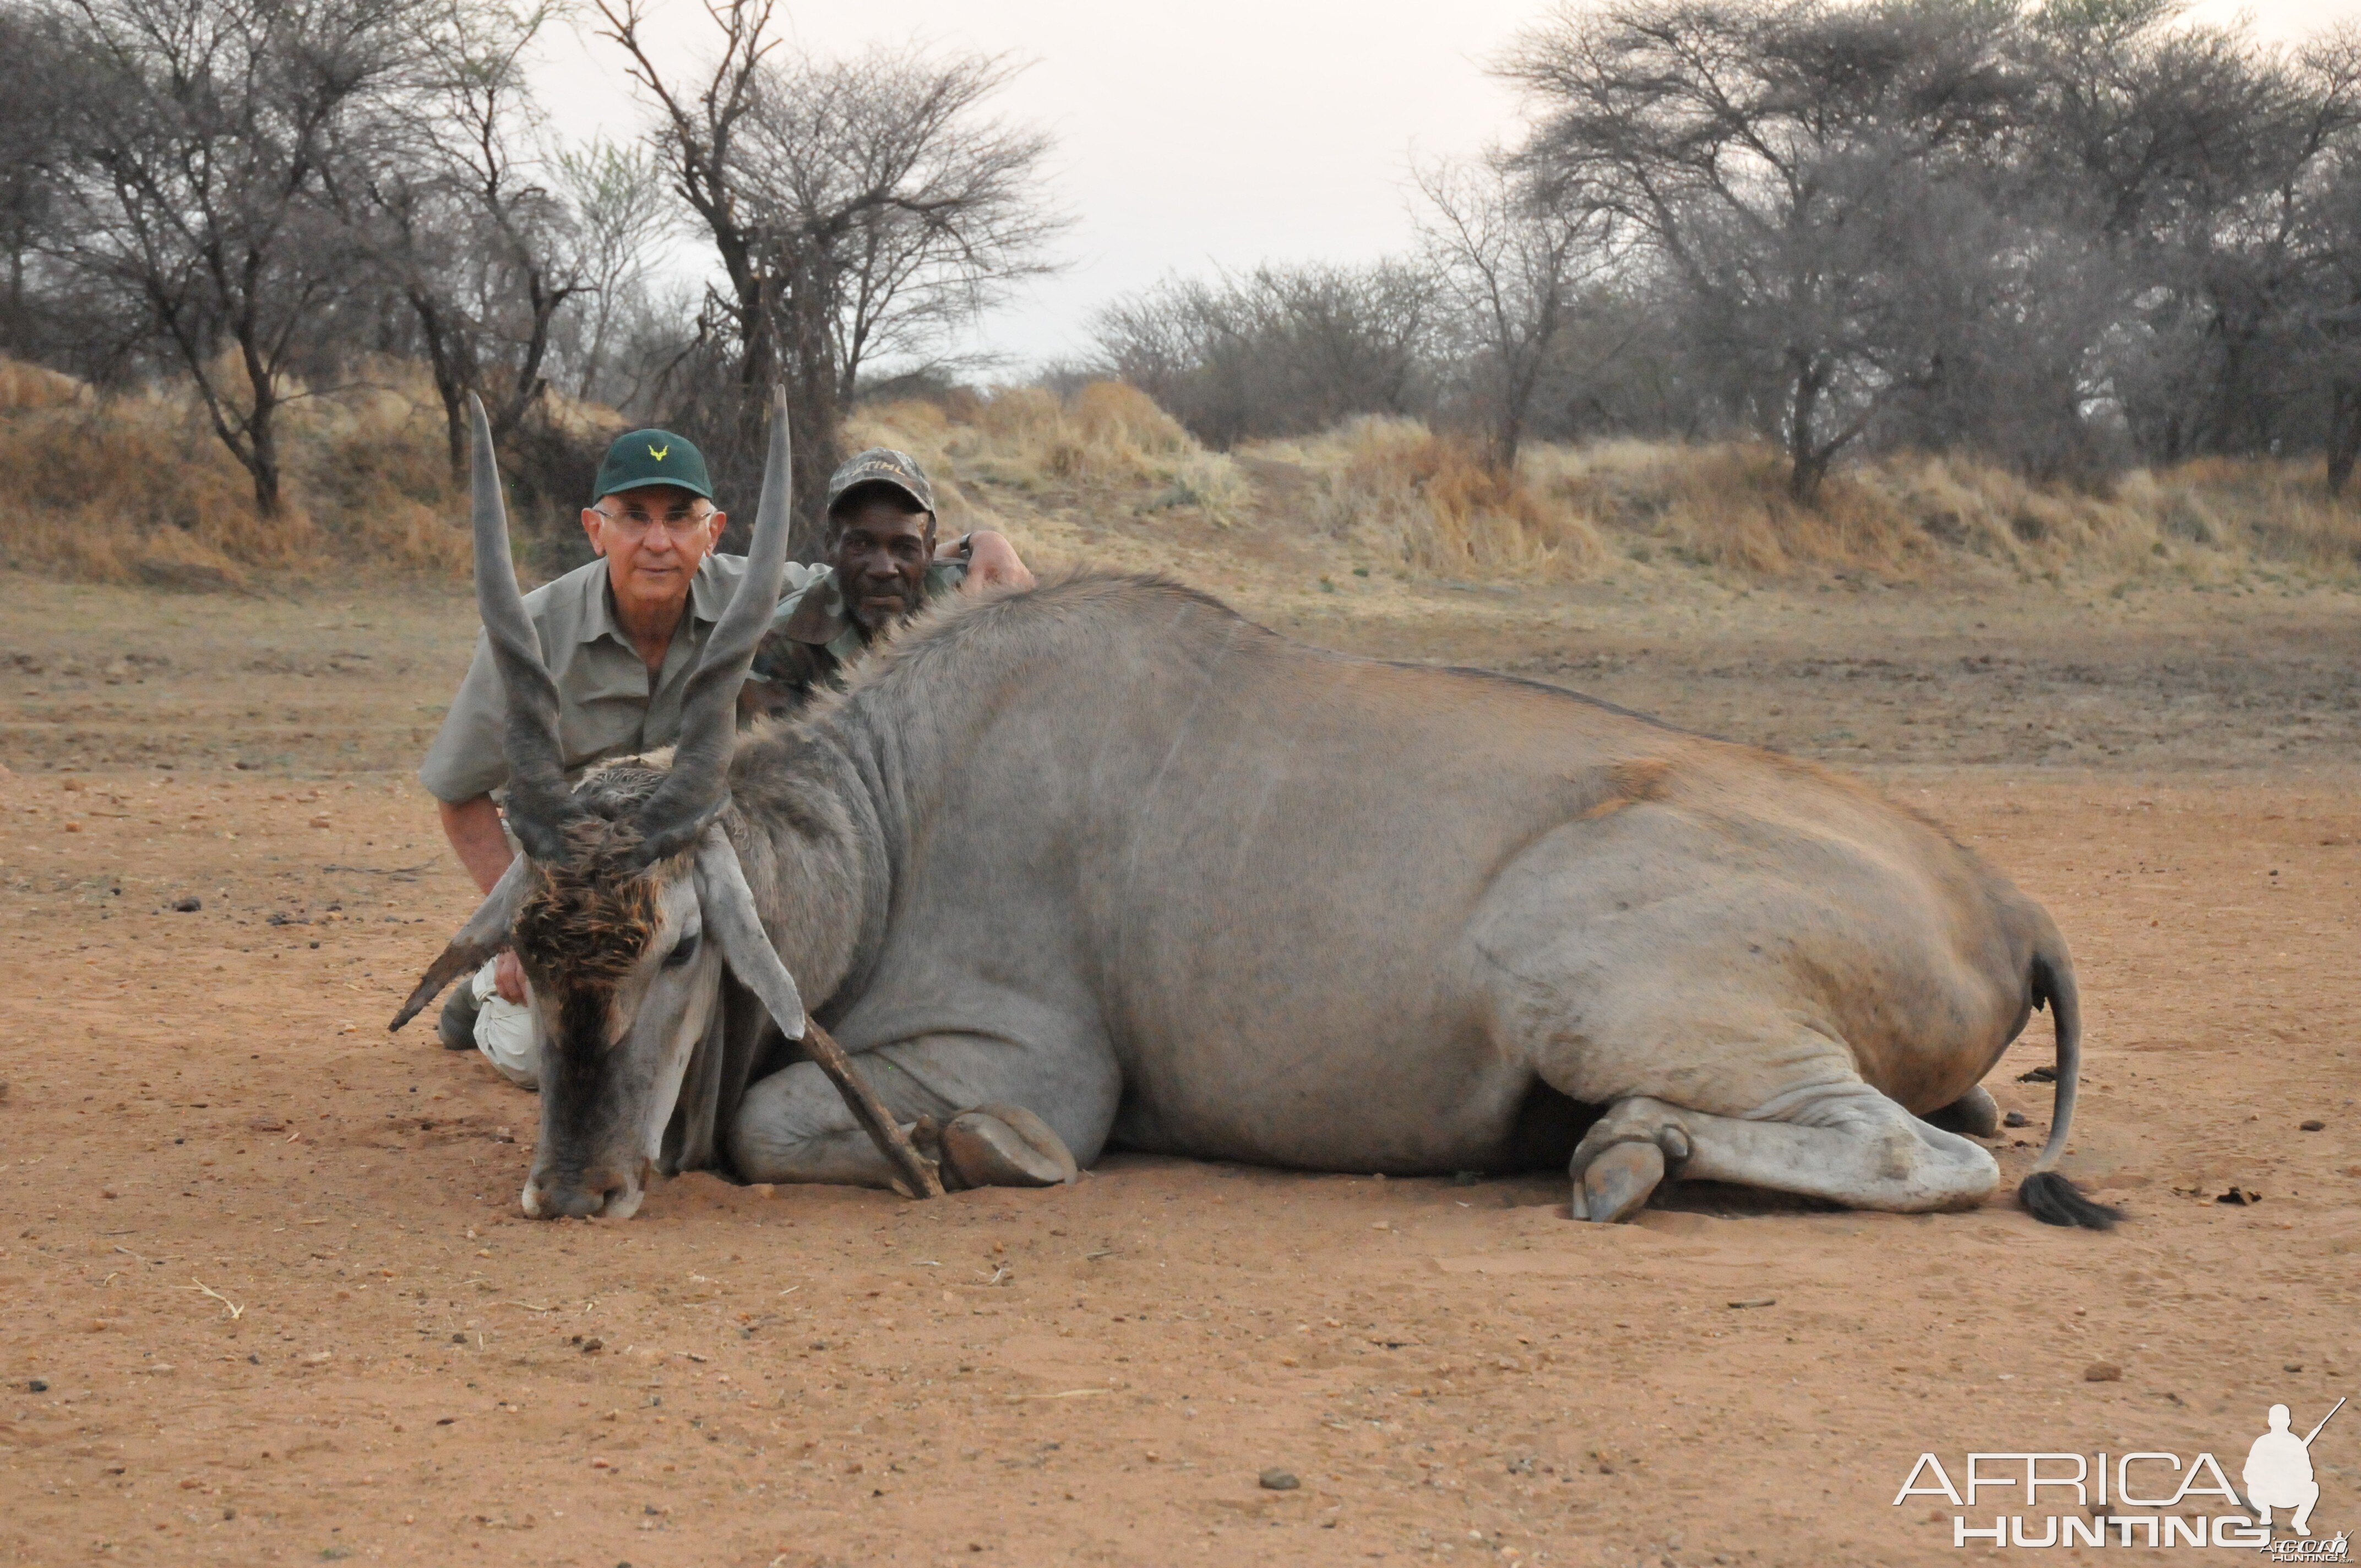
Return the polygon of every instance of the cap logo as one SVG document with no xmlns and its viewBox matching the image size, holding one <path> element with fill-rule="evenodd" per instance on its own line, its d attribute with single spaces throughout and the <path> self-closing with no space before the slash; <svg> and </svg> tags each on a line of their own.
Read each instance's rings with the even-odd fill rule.
<svg viewBox="0 0 2361 1568">
<path fill-rule="evenodd" d="M 659 462 L 664 460 L 669 451 L 669 444 L 661 448 L 651 444 L 647 449 L 652 458 Z"/>
</svg>

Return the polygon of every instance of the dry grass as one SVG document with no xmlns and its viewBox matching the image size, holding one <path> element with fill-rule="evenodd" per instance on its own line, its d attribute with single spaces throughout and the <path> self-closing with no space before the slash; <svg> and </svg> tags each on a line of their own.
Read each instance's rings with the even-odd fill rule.
<svg viewBox="0 0 2361 1568">
<path fill-rule="evenodd" d="M 1314 472 L 1318 477 L 1308 521 L 1330 537 L 1355 542 L 1391 566 L 1449 578 L 1502 576 L 1583 576 L 1594 574 L 1605 559 L 1605 546 L 1590 518 L 1575 499 L 1537 482 L 1529 468 L 1506 477 L 1487 466 L 1473 443 L 1404 419 L 1363 418 L 1313 438 L 1257 449 Z"/>
<path fill-rule="evenodd" d="M 2165 572 L 2204 582 L 2261 563 L 2286 565 L 2345 580 L 2361 576 L 2361 505 L 2328 499 L 2319 466 L 2216 460 L 2126 475 L 2106 494 L 2031 483 L 2001 469 L 1956 455 L 1889 455 L 1831 474 L 1815 505 L 1800 506 L 1786 494 L 1784 462 L 1763 445 L 1620 443 L 1535 451 L 1525 465 L 1529 479 L 1618 537 L 1625 557 L 1646 561 L 1653 553 L 1772 578 L 1807 569 L 1861 571 L 1896 581 L 1997 569 L 2028 578 L 2074 574 L 2141 575 Z"/>
<path fill-rule="evenodd" d="M 1609 442 L 1579 447 L 1528 446 L 1512 482 L 1485 469 L 1470 446 L 1408 422 L 1367 420 L 1313 439 L 1256 449 L 1313 475 L 1317 493 L 1307 523 L 1414 573 L 1456 577 L 1595 576 L 1631 565 L 1712 566 L 1753 578 L 1839 570 L 1902 581 L 2001 572 L 2023 578 L 2167 574 L 2205 583 L 2258 565 L 2285 566 L 2342 581 L 2361 579 L 2361 503 L 2329 499 L 2319 466 L 2211 460 L 2124 477 L 2108 495 L 2031 483 L 2001 469 L 1958 456 L 1895 454 L 1836 471 L 1811 506 L 1791 499 L 1783 457 L 1763 444 Z"/>
<path fill-rule="evenodd" d="M 445 576 L 464 572 L 470 557 L 444 455 L 440 407 L 420 374 L 405 365 L 379 366 L 357 387 L 290 403 L 280 423 L 284 506 L 274 519 L 257 516 L 249 477 L 216 440 L 195 397 L 185 390 L 151 389 L 107 396 L 51 372 L 0 361 L 0 478 L 15 502 L 0 518 L 0 558 L 18 568 L 79 579 L 208 588 L 246 587 L 259 575 L 303 579 L 357 566 Z"/>
<path fill-rule="evenodd" d="M 1610 442 L 1575 447 L 1530 445 L 1513 477 L 1491 473 L 1468 441 L 1403 420 L 1361 419 L 1314 437 L 1214 454 L 1134 388 L 1099 382 L 1065 399 L 1034 387 L 861 408 L 849 422 L 848 445 L 888 444 L 914 452 L 936 478 L 947 528 L 1003 527 L 1029 555 L 1219 575 L 1254 572 L 1274 544 L 1399 580 L 1575 580 L 1701 569 L 1754 580 L 1839 571 L 1902 581 L 1973 577 L 2214 583 L 2258 570 L 2361 584 L 2361 504 L 2328 499 L 2319 465 L 2209 460 L 2124 477 L 2106 495 L 2035 484 L 1958 455 L 1890 455 L 1838 470 L 1811 507 L 1788 498 L 1780 455 L 1760 444 Z M 167 389 L 104 397 L 57 373 L 0 360 L 0 477 L 16 502 L 0 520 L 0 564 L 69 578 L 208 587 L 369 570 L 458 577 L 468 565 L 461 498 L 447 473 L 440 407 L 422 371 L 401 363 L 372 367 L 351 387 L 291 402 L 282 422 L 287 504 L 278 519 L 257 519 L 247 476 L 218 444 L 192 396 Z M 616 422 L 611 411 L 565 402 L 555 415 L 588 442 Z"/>
<path fill-rule="evenodd" d="M 1099 506 L 1115 504 L 1138 516 L 1186 509 L 1219 525 L 1234 521 L 1251 500 L 1250 486 L 1232 458 L 1207 450 L 1142 392 L 1120 383 L 1100 381 L 1064 400 L 1043 388 L 1023 387 L 960 394 L 940 402 L 900 402 L 862 409 L 849 423 L 847 446 L 892 445 L 913 453 L 944 492 L 946 523 L 959 527 L 998 519 L 971 490 L 982 483 L 1018 501 L 1082 497 Z"/>
<path fill-rule="evenodd" d="M 8 412 L 70 406 L 84 400 L 90 394 L 86 385 L 71 378 L 45 368 L 11 360 L 0 359 L 0 411 Z"/>
</svg>

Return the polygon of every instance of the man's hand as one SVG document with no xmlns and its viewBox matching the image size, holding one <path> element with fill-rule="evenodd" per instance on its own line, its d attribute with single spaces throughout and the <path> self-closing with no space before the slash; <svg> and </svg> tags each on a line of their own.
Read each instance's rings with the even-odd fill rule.
<svg viewBox="0 0 2361 1568">
<path fill-rule="evenodd" d="M 967 534 L 968 587 L 1004 587 L 1013 589 L 1029 589 L 1036 586 L 1036 579 L 1005 535 L 995 531 L 983 530 Z"/>
<path fill-rule="evenodd" d="M 502 949 L 495 959 L 494 976 L 497 993 L 510 1003 L 522 1005 L 526 1002 L 526 987 L 520 963 L 512 950 Z"/>
</svg>

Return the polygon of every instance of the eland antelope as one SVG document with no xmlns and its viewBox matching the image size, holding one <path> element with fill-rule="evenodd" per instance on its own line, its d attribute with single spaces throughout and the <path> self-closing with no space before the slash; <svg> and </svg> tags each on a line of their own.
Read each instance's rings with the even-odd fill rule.
<svg viewBox="0 0 2361 1568">
<path fill-rule="evenodd" d="M 928 612 L 797 724 L 736 735 L 730 705 L 777 587 L 786 511 L 784 420 L 776 421 L 749 568 L 695 675 L 674 754 L 603 768 L 569 790 L 558 768 L 553 692 L 517 594 L 488 428 L 476 422 L 477 590 L 509 698 L 510 822 L 525 852 L 423 979 L 394 1026 L 500 944 L 512 944 L 533 983 L 543 1058 L 542 1130 L 522 1202 L 536 1216 L 633 1213 L 651 1172 L 710 1168 L 748 1181 L 895 1184 L 897 1168 L 800 1049 L 807 994 L 898 1122 L 917 1127 L 946 1173 L 967 1182 L 1053 1182 L 1111 1146 L 1317 1169 L 1421 1173 L 1565 1163 L 1577 1220 L 1624 1220 L 1666 1179 L 1707 1179 L 1904 1212 L 1975 1205 L 2001 1179 L 1990 1152 L 1927 1117 L 1989 1134 L 1994 1107 L 1979 1083 L 2040 1005 L 2057 1024 L 2055 1121 L 2019 1201 L 2046 1223 L 2104 1227 L 2114 1216 L 2057 1173 L 2075 1108 L 2081 1025 L 2072 962 L 2050 917 L 1970 850 L 1862 785 L 1777 754 L 1697 736 L 1556 688 L 1480 673 L 1384 663 L 1299 646 L 1170 581 L 1090 573 Z"/>
</svg>

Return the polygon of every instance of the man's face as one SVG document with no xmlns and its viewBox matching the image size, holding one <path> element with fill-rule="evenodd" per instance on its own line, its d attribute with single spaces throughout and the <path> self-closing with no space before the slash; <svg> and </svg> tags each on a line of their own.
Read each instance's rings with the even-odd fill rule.
<svg viewBox="0 0 2361 1568">
<path fill-rule="evenodd" d="M 618 605 L 628 609 L 677 609 L 686 602 L 696 569 L 718 542 L 726 524 L 726 516 L 702 499 L 673 486 L 652 486 L 611 494 L 583 512 L 581 521 L 595 552 L 608 560 L 610 585 Z"/>
<path fill-rule="evenodd" d="M 925 575 L 934 547 L 932 515 L 906 510 L 883 499 L 862 499 L 835 514 L 838 532 L 830 559 L 850 615 L 866 631 L 874 632 L 890 627 L 916 611 L 920 604 Z"/>
</svg>

